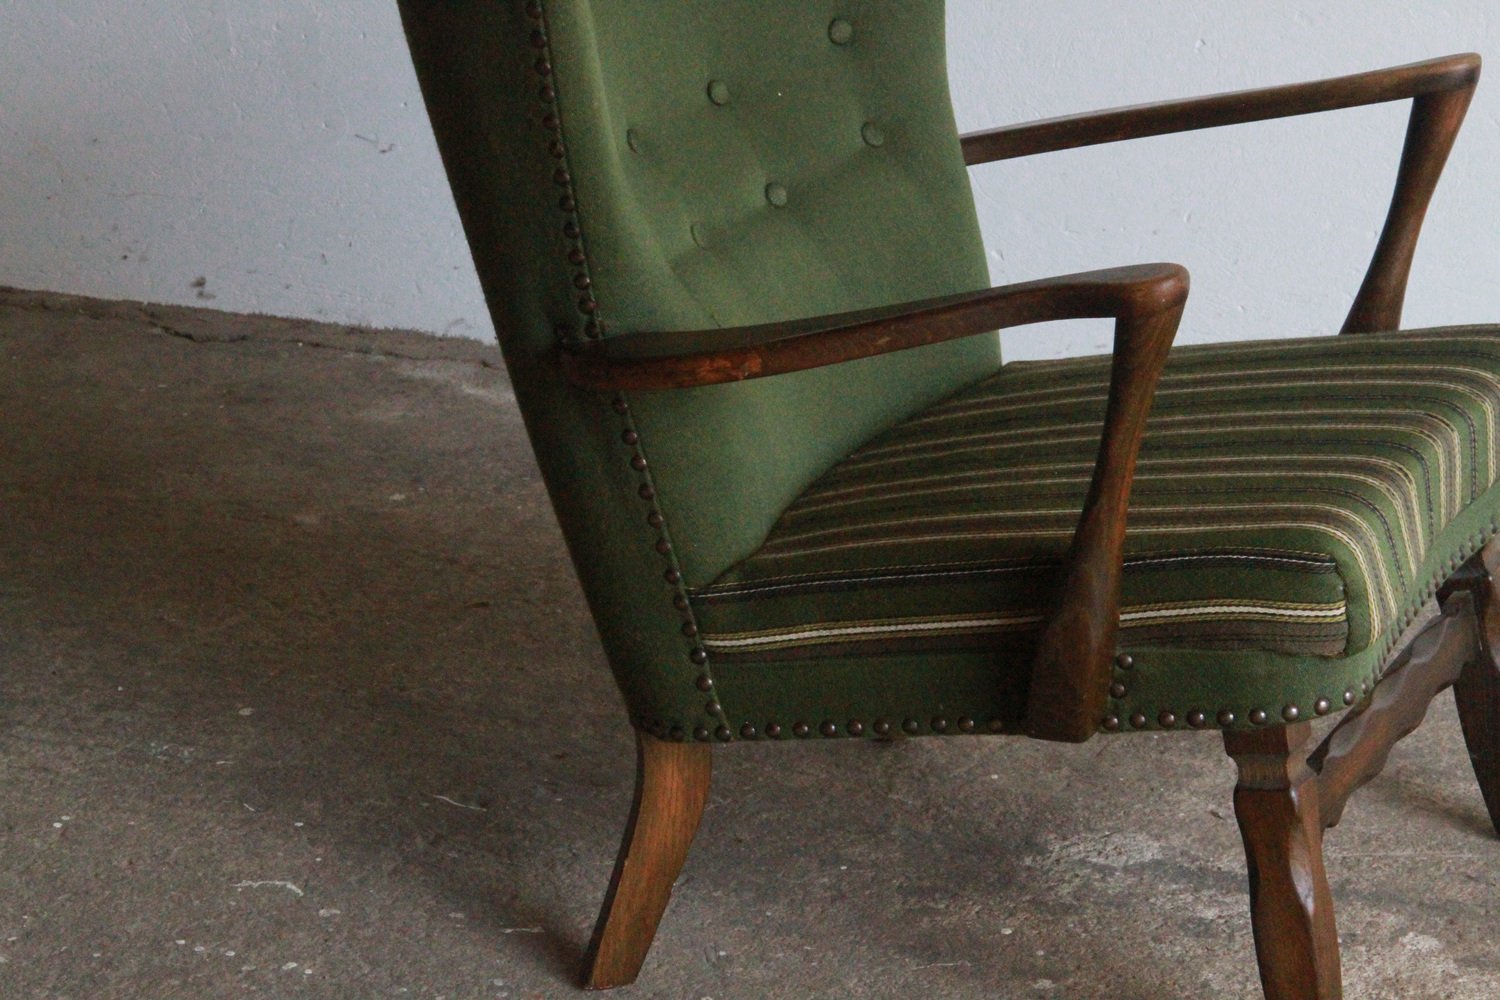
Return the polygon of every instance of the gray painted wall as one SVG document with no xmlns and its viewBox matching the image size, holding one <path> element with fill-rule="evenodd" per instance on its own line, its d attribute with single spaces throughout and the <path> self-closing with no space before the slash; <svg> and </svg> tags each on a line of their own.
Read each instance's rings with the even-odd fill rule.
<svg viewBox="0 0 1500 1000">
<path fill-rule="evenodd" d="M 59 1 L 0 6 L 0 284 L 487 337 L 491 333 L 391 3 L 201 0 Z M 1334 329 L 1348 305 L 1380 224 L 1401 143 L 1404 108 L 1386 107 L 1061 154 L 976 169 L 975 188 L 996 282 L 1143 260 L 1173 259 L 1191 267 L 1196 281 L 1182 340 L 1281 336 Z M 1472 48 L 1500 59 L 1500 23 L 1491 0 L 1259 0 L 1254 4 L 1191 0 L 1121 5 L 1093 0 L 949 0 L 952 78 L 960 125 L 967 129 L 1111 105 L 1333 75 Z M 1409 297 L 1409 324 L 1500 320 L 1500 155 L 1500 80 L 1482 88 L 1431 217 Z M 1106 349 L 1107 325 L 1076 324 L 1007 335 L 1011 357 Z"/>
</svg>

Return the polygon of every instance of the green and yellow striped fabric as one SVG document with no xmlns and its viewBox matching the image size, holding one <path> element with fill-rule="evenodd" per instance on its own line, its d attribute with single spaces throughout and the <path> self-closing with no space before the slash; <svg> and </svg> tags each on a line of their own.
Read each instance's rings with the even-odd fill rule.
<svg viewBox="0 0 1500 1000">
<path fill-rule="evenodd" d="M 1500 328 L 1466 328 L 1188 347 L 1176 350 L 1159 386 L 1132 494 L 1122 606 L 1121 647 L 1194 648 L 1320 658 L 1348 657 L 1390 640 L 1441 579 L 1494 531 L 1500 398 Z M 719 661 L 801 660 L 869 654 L 1025 646 L 1044 618 L 1093 468 L 1108 387 L 1108 357 L 1014 364 L 885 432 L 832 468 L 786 510 L 756 554 L 692 595 L 707 651 Z"/>
</svg>

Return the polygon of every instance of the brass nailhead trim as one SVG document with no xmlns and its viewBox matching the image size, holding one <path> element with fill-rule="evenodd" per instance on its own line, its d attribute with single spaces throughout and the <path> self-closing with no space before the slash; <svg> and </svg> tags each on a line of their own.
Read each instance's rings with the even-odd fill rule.
<svg viewBox="0 0 1500 1000">
<path fill-rule="evenodd" d="M 527 16 L 538 24 L 530 36 L 530 45 L 540 53 L 532 67 L 541 83 L 537 96 L 547 105 L 541 119 L 543 127 L 549 134 L 547 150 L 553 159 L 561 161 L 551 177 L 555 185 L 564 190 L 557 207 L 567 215 L 562 230 L 565 237 L 576 244 L 567 250 L 567 261 L 579 270 L 573 277 L 574 288 L 587 293 L 592 287 L 587 254 L 581 243 L 582 229 L 574 215 L 578 207 L 573 188 L 573 179 L 566 162 L 566 148 L 560 115 L 555 104 L 556 92 L 549 81 L 554 71 L 546 29 L 544 8 L 540 0 L 529 0 L 525 8 Z M 664 579 L 676 589 L 671 599 L 674 609 L 686 618 L 681 627 L 684 637 L 695 640 L 698 630 L 687 594 L 681 590 L 682 575 L 673 561 L 664 573 Z M 626 446 L 638 448 L 641 437 L 630 421 L 628 400 L 621 393 L 612 401 L 611 408 L 627 421 L 620 437 Z M 672 547 L 661 512 L 653 507 L 647 514 L 648 525 L 662 532 L 655 544 L 656 551 L 672 561 Z M 591 293 L 577 299 L 577 308 L 585 317 L 594 317 L 599 307 Z M 585 336 L 595 338 L 604 336 L 604 326 L 596 317 L 584 323 Z M 700 668 L 706 665 L 708 657 L 703 647 L 695 643 L 688 655 L 691 662 Z M 631 455 L 630 465 L 637 473 L 646 474 L 648 467 L 644 454 L 638 450 Z M 653 502 L 657 493 L 648 478 L 639 485 L 638 491 L 643 501 Z M 712 677 L 704 670 L 694 681 L 700 691 L 712 689 Z M 721 740 L 731 739 L 733 734 L 722 725 L 714 734 Z M 709 706 L 710 714 L 720 714 L 716 701 Z M 559 336 L 572 336 L 571 330 L 559 328 Z"/>
<path fill-rule="evenodd" d="M 1119 730 L 1121 723 L 1118 716 L 1111 715 L 1104 718 L 1102 725 L 1106 731 L 1114 732 Z"/>
<path fill-rule="evenodd" d="M 1268 718 L 1267 712 L 1261 709 L 1253 709 L 1249 715 L 1249 721 L 1254 725 L 1261 725 L 1265 724 Z"/>
<path fill-rule="evenodd" d="M 1220 726 L 1227 728 L 1231 727 L 1236 723 L 1237 718 L 1234 712 L 1226 709 L 1217 713 L 1216 720 Z"/>
<path fill-rule="evenodd" d="M 1133 728 L 1142 729 L 1147 726 L 1147 717 L 1142 713 L 1135 713 L 1130 718 L 1130 723 Z"/>
</svg>

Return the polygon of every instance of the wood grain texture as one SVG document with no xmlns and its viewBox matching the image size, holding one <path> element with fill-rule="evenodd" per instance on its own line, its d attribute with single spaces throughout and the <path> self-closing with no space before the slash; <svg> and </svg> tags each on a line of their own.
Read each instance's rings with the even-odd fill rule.
<svg viewBox="0 0 1500 1000">
<path fill-rule="evenodd" d="M 1309 114 L 1417 97 L 1425 94 L 1472 89 L 1479 76 L 1481 60 L 1477 54 L 1464 53 L 1392 68 L 1318 81 L 1110 109 L 1002 127 L 961 136 L 965 162 L 972 165 L 1097 144 Z"/>
<path fill-rule="evenodd" d="M 1110 389 L 1101 443 L 1085 504 L 1067 556 L 1057 602 L 1044 627 L 1033 663 L 1025 719 L 1025 732 L 1036 738 L 1072 742 L 1086 741 L 1098 728 L 1105 713 L 1119 618 L 1119 601 L 1129 497 L 1137 458 L 1156 387 L 1182 315 L 1181 303 L 1170 309 L 1135 319 L 1117 321 Z"/>
<path fill-rule="evenodd" d="M 1087 272 L 863 311 L 746 327 L 673 332 L 636 332 L 561 347 L 560 364 L 566 378 L 579 387 L 598 390 L 660 390 L 726 383 L 810 369 L 1033 323 L 1080 318 L 1143 318 L 1181 305 L 1188 295 L 1188 273 L 1178 265 L 1161 263 Z"/>
<path fill-rule="evenodd" d="M 1431 199 L 1463 122 L 1477 83 L 1478 67 L 1476 63 L 1472 81 L 1464 88 L 1421 94 L 1414 102 L 1392 202 L 1373 258 L 1341 332 L 1345 333 L 1372 332 L 1399 329 L 1408 278 L 1420 233 Z"/>
<path fill-rule="evenodd" d="M 1267 1000 L 1337 1000 L 1342 996 L 1338 938 L 1322 852 L 1323 827 L 1320 814 L 1318 784 L 1306 761 L 1305 748 L 1311 734 L 1309 723 L 1260 730 L 1225 732 L 1225 748 L 1240 770 L 1233 800 L 1247 856 L 1253 930 L 1263 989 Z"/>
<path fill-rule="evenodd" d="M 703 744 L 665 742 L 637 732 L 638 771 L 635 799 L 609 887 L 586 957 L 584 987 L 590 989 L 607 989 L 634 983 L 650 947 L 699 824 L 707 800 L 711 769 L 711 749 Z"/>
<path fill-rule="evenodd" d="M 1433 698 L 1457 681 L 1465 666 L 1478 654 L 1473 599 L 1468 592 L 1452 593 L 1444 603 L 1442 616 L 1416 637 L 1386 672 L 1364 710 L 1345 717 L 1309 759 L 1309 766 L 1317 772 L 1322 826 L 1331 828 L 1339 823 L 1346 804 L 1352 793 L 1378 775 L 1384 767 L 1395 744 L 1416 730 L 1425 718 Z"/>
<path fill-rule="evenodd" d="M 1465 667 L 1453 689 L 1469 755 L 1493 826 L 1500 834 L 1500 580 L 1500 539 L 1492 541 L 1472 563 L 1480 572 L 1474 589 L 1480 649 Z"/>
<path fill-rule="evenodd" d="M 1301 115 L 1398 100 L 1414 99 L 1392 202 L 1374 255 L 1342 329 L 1345 334 L 1398 329 L 1410 270 L 1427 209 L 1462 124 L 1480 75 L 1482 62 L 1477 54 L 1468 53 L 1334 79 L 1115 109 L 1021 124 L 962 136 L 965 159 L 971 165 L 1096 144 Z"/>
</svg>

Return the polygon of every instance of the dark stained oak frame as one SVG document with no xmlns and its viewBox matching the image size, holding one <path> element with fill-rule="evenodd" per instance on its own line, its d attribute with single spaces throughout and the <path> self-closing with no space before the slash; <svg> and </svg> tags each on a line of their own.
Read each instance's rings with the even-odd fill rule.
<svg viewBox="0 0 1500 1000">
<path fill-rule="evenodd" d="M 1338 1000 L 1342 994 L 1337 930 L 1323 859 L 1323 831 L 1338 825 L 1350 795 L 1381 772 L 1395 744 L 1419 727 L 1433 698 L 1453 686 L 1468 749 L 1493 827 L 1500 833 L 1500 685 L 1500 586 L 1492 574 L 1500 570 L 1500 541 L 1495 540 L 1452 576 L 1440 593 L 1440 614 L 1391 661 L 1371 695 L 1346 716 L 1313 752 L 1306 752 L 1312 724 L 1300 722 L 1257 730 L 1224 732 L 1225 747 L 1240 769 L 1234 802 L 1247 856 L 1254 938 L 1266 1000 Z"/>
<path fill-rule="evenodd" d="M 1128 498 L 1145 420 L 1189 291 L 1187 273 L 1177 265 L 1158 264 L 1084 273 L 864 312 L 728 330 L 637 333 L 563 347 L 560 368 L 573 385 L 592 390 L 662 390 L 724 383 L 802 370 L 1031 323 L 1067 318 L 1114 317 L 1116 329 L 1110 396 L 1091 487 L 1064 568 L 1059 600 L 1043 631 L 1031 679 L 1025 723 L 1029 736 L 1079 742 L 1093 735 L 1102 717 L 1114 648 Z M 1440 590 L 1441 615 L 1393 660 L 1374 690 L 1309 754 L 1309 722 L 1225 732 L 1225 747 L 1240 769 L 1234 802 L 1246 849 L 1257 955 L 1267 1000 L 1339 1000 L 1341 990 L 1337 935 L 1322 854 L 1323 831 L 1338 824 L 1349 795 L 1378 774 L 1395 744 L 1419 726 L 1433 697 L 1452 685 L 1469 751 L 1493 825 L 1500 833 L 1500 657 L 1500 540 L 1493 540 Z M 1388 217 L 1342 333 L 1397 329 L 1415 247 L 1430 200 L 1478 83 L 1480 57 L 1464 54 L 1395 68 L 1316 82 L 1111 110 L 1006 127 L 961 137 L 965 161 L 974 165 L 1050 151 L 1406 99 L 1414 103 Z M 633 982 L 645 957 L 707 800 L 709 747 L 666 744 L 640 732 L 637 794 L 613 879 L 590 948 L 585 985 L 601 989 Z"/>
<path fill-rule="evenodd" d="M 1413 105 L 1391 207 L 1371 264 L 1342 330 L 1348 334 L 1398 328 L 1412 259 L 1428 205 L 1466 113 L 1480 75 L 1481 57 L 1469 52 L 1392 68 L 1319 81 L 1113 109 L 1038 121 L 967 134 L 961 140 L 966 163 L 973 165 L 1080 147 L 1410 99 Z"/>
</svg>

